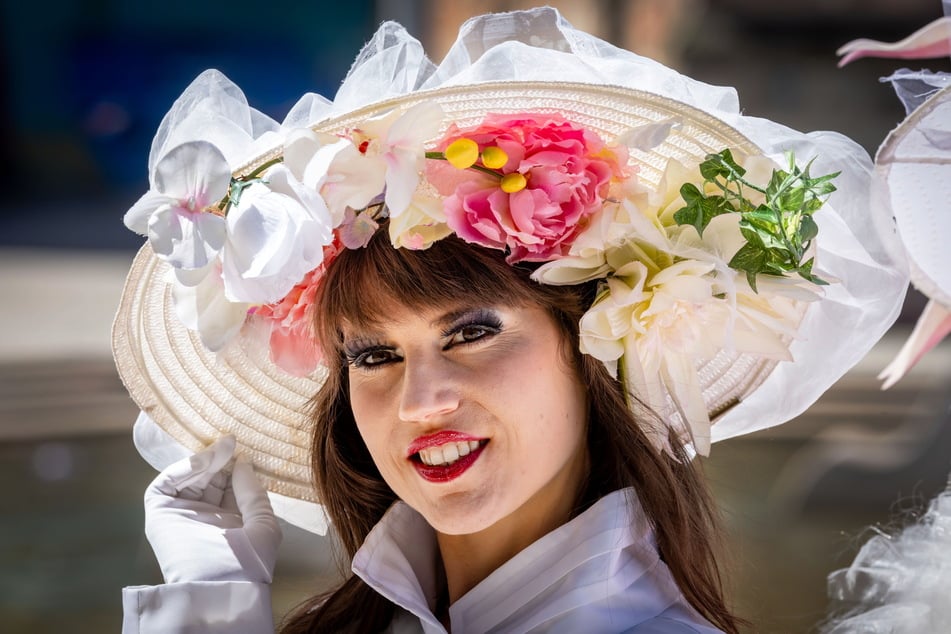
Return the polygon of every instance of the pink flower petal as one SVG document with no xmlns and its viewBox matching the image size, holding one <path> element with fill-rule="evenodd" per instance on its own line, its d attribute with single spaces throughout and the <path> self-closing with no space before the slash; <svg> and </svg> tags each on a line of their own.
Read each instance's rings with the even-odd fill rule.
<svg viewBox="0 0 951 634">
<path fill-rule="evenodd" d="M 584 223 L 584 219 L 600 211 L 613 178 L 620 180 L 627 162 L 626 150 L 607 151 L 603 142 L 597 135 L 555 115 L 525 113 L 513 115 L 488 114 L 480 125 L 462 131 L 452 125 L 438 147 L 443 148 L 462 137 L 475 141 L 481 148 L 500 147 L 510 158 L 493 179 L 473 170 L 456 170 L 468 177 L 466 181 L 437 185 L 447 198 L 445 208 L 448 224 L 457 235 L 468 241 L 509 249 L 509 263 L 521 260 L 543 261 L 565 254 Z M 527 187 L 511 194 L 502 191 L 498 178 L 516 171 L 527 177 Z"/>
<path fill-rule="evenodd" d="M 925 354 L 951 333 L 951 311 L 932 299 L 926 306 L 919 318 L 911 334 L 896 357 L 877 377 L 883 381 L 882 389 L 888 389 L 904 376 Z"/>
<path fill-rule="evenodd" d="M 269 341 L 270 351 L 270 360 L 284 371 L 293 376 L 308 376 L 316 370 L 320 360 L 319 351 L 309 330 L 299 327 L 295 328 L 273 327 Z"/>
<path fill-rule="evenodd" d="M 892 43 L 888 43 L 864 38 L 851 41 L 839 48 L 836 54 L 845 56 L 837 63 L 840 68 L 857 59 L 868 57 L 911 59 L 921 59 L 943 57 L 951 55 L 951 17 L 942 17 L 930 23 L 902 40 Z"/>
</svg>

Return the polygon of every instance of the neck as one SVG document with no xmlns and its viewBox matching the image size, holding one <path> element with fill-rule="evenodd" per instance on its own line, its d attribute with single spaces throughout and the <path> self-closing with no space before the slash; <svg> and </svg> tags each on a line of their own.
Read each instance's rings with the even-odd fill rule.
<svg viewBox="0 0 951 634">
<path fill-rule="evenodd" d="M 538 492 L 519 509 L 490 526 L 476 533 L 457 535 L 437 533 L 437 541 L 445 572 L 449 601 L 451 605 L 510 559 L 540 538 L 564 524 L 571 519 L 585 479 L 572 473 L 572 477 L 576 485 L 567 489 L 553 482 Z M 587 459 L 583 459 L 582 475 L 587 472 Z"/>
</svg>

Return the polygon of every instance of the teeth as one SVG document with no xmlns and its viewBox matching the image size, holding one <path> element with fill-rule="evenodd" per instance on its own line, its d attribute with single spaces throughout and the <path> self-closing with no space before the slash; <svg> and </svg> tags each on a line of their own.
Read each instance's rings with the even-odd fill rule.
<svg viewBox="0 0 951 634">
<path fill-rule="evenodd" d="M 419 452 L 420 460 L 425 464 L 431 466 L 447 466 L 457 461 L 460 457 L 465 456 L 477 449 L 481 444 L 477 441 L 463 441 L 450 443 L 436 447 L 424 449 Z"/>
</svg>

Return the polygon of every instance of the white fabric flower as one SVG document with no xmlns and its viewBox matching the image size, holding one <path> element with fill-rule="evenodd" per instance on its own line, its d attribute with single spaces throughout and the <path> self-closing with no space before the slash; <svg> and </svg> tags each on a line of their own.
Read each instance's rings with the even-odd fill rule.
<svg viewBox="0 0 951 634">
<path fill-rule="evenodd" d="M 204 141 L 212 144 L 221 151 L 233 171 L 269 149 L 280 146 L 281 126 L 269 117 L 251 107 L 241 89 L 218 70 L 206 70 L 198 76 L 175 102 L 163 119 L 153 141 L 149 158 L 150 174 L 154 169 L 156 164 L 170 149 L 182 144 L 195 141 Z"/>
<path fill-rule="evenodd" d="M 278 164 L 268 169 L 264 176 L 265 183 L 253 183 L 243 191 L 238 205 L 230 210 L 227 219 L 227 240 L 222 255 L 225 294 L 230 301 L 260 304 L 279 301 L 310 271 L 323 261 L 323 247 L 331 242 L 331 219 L 325 203 L 317 193 L 301 184 L 285 166 Z"/>
<path fill-rule="evenodd" d="M 419 183 L 420 173 L 424 166 L 425 156 L 424 143 L 436 135 L 443 116 L 441 107 L 437 103 L 425 101 L 402 113 L 397 110 L 365 121 L 351 132 L 352 145 L 339 151 L 331 164 L 321 192 L 335 217 L 342 217 L 346 206 L 360 211 L 385 190 L 385 201 L 391 217 L 396 217 L 406 210 Z"/>
<path fill-rule="evenodd" d="M 211 263 L 224 244 L 226 231 L 224 219 L 215 207 L 227 194 L 233 170 L 272 145 L 279 144 L 281 129 L 275 121 L 250 107 L 242 91 L 219 71 L 211 70 L 204 72 L 190 84 L 164 117 L 153 141 L 149 158 L 150 189 L 126 214 L 125 223 L 130 229 L 148 237 L 155 254 L 179 270 L 201 270 Z"/>
<path fill-rule="evenodd" d="M 133 205 L 123 218 L 126 226 L 142 235 L 147 235 L 155 254 L 176 268 L 199 269 L 209 264 L 223 245 L 225 237 L 225 220 L 212 209 L 227 193 L 231 177 L 231 170 L 222 153 L 212 144 L 202 141 L 194 141 L 174 147 L 161 158 L 150 175 L 151 189 Z"/>
<path fill-rule="evenodd" d="M 217 260 L 208 265 L 208 271 L 198 279 L 190 279 L 186 276 L 175 275 L 170 281 L 176 315 L 186 327 L 198 333 L 203 345 L 210 351 L 219 351 L 239 332 L 246 319 L 250 304 L 231 302 L 225 297 L 221 263 Z"/>
</svg>

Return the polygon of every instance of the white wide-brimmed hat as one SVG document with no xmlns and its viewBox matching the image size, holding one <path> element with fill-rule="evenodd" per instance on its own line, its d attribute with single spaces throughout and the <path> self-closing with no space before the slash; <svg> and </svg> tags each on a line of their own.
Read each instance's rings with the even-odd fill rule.
<svg viewBox="0 0 951 634">
<path fill-rule="evenodd" d="M 341 249 L 361 248 L 384 216 L 395 248 L 423 248 L 449 234 L 505 253 L 510 263 L 533 262 L 535 280 L 554 285 L 601 279 L 602 292 L 581 323 L 581 350 L 602 360 L 701 454 L 714 441 L 780 424 L 801 413 L 870 349 L 898 315 L 908 278 L 889 261 L 894 249 L 868 221 L 871 162 L 862 147 L 834 132 L 804 134 L 767 120 L 741 115 L 734 90 L 711 86 L 571 28 L 553 8 L 477 17 L 466 23 L 445 60 L 435 67 L 403 27 L 387 22 L 361 52 L 333 101 L 307 94 L 280 125 L 249 108 L 239 89 L 214 70 L 201 75 L 174 104 L 156 136 L 149 161 L 151 190 L 126 215 L 126 225 L 150 238 L 132 264 L 114 327 L 114 351 L 121 378 L 144 413 L 176 442 L 193 451 L 230 432 L 273 494 L 317 503 L 309 467 L 310 430 L 304 409 L 323 379 L 306 312 L 326 267 Z M 785 238 L 770 235 L 769 214 L 788 212 Z"/>
</svg>

